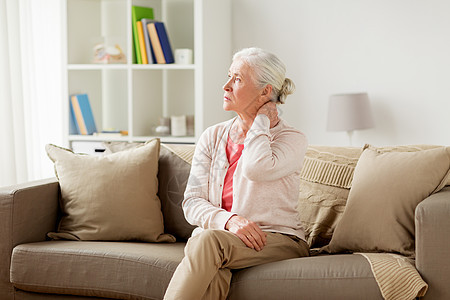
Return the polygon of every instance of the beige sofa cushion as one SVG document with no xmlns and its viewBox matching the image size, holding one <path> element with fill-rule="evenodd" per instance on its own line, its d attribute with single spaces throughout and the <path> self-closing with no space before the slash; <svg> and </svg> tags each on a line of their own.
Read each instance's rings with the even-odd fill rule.
<svg viewBox="0 0 450 300">
<path fill-rule="evenodd" d="M 304 165 L 301 174 L 298 208 L 301 222 L 305 230 L 307 240 L 311 248 L 322 247 L 328 244 L 332 237 L 334 231 L 344 211 L 348 196 L 352 183 L 355 166 L 364 148 L 350 147 L 341 147 L 310 145 L 307 150 L 304 160 Z M 400 145 L 398 146 L 386 146 L 377 148 L 378 151 L 383 153 L 390 152 L 414 152 L 442 147 L 437 145 Z M 450 186 L 450 177 L 446 184 Z"/>
<path fill-rule="evenodd" d="M 307 150 L 304 160 L 304 164 L 300 176 L 300 188 L 297 209 L 299 213 L 300 220 L 305 230 L 307 240 L 311 248 L 321 247 L 328 244 L 331 238 L 335 228 L 341 217 L 345 207 L 354 172 L 358 159 L 362 152 L 362 148 L 350 147 L 340 147 L 318 146 L 310 145 Z"/>
<path fill-rule="evenodd" d="M 164 221 L 164 226 L 165 232 L 175 235 L 180 240 L 186 240 L 190 237 L 195 226 L 189 224 L 185 219 L 181 204 L 184 198 L 184 193 L 190 172 L 195 145 L 191 144 L 163 144 L 162 142 L 161 146 L 158 164 L 158 195 L 161 202 Z M 106 149 L 105 153 L 113 153 L 134 148 L 142 144 L 141 143 L 117 142 L 103 142 Z"/>
<path fill-rule="evenodd" d="M 395 252 L 410 256 L 414 254 L 414 211 L 417 204 L 431 194 L 440 190 L 446 185 L 448 179 L 450 166 L 450 147 L 441 147 L 433 149 L 413 152 L 387 152 L 371 147 L 367 147 L 362 154 L 356 166 L 352 185 L 345 210 L 339 223 L 336 228 L 330 243 L 324 250 L 334 253 L 346 251 L 373 252 Z"/>
<path fill-rule="evenodd" d="M 442 147 L 442 145 L 421 144 L 420 144 L 418 145 L 397 145 L 391 146 L 377 147 L 378 151 L 383 153 L 388 152 L 413 152 L 432 149 Z M 450 175 L 446 183 L 447 186 L 450 186 Z M 371 145 L 366 144 L 365 147 L 369 147 Z"/>
<path fill-rule="evenodd" d="M 55 165 L 55 171 L 61 187 L 61 207 L 63 215 L 56 233 L 49 233 L 49 237 L 56 239 L 87 240 L 138 240 L 150 242 L 172 242 L 176 239 L 172 236 L 164 233 L 161 205 L 157 193 L 158 184 L 157 175 L 160 144 L 158 139 L 154 139 L 143 145 L 130 150 L 102 156 L 95 156 L 75 154 L 70 150 L 51 145 L 46 146 L 48 155 Z"/>
</svg>

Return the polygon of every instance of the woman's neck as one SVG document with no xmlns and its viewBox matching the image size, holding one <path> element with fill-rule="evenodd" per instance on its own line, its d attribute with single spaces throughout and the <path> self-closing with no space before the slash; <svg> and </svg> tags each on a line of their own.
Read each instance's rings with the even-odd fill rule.
<svg viewBox="0 0 450 300">
<path fill-rule="evenodd" d="M 256 116 L 256 114 L 251 116 L 248 115 L 238 114 L 238 117 L 236 121 L 237 124 L 240 128 L 246 134 L 252 125 L 254 120 Z"/>
<path fill-rule="evenodd" d="M 242 144 L 245 139 L 246 135 L 253 123 L 254 119 L 254 116 L 253 118 L 247 115 L 238 114 L 238 116 L 235 121 L 232 125 L 229 135 L 233 142 L 237 144 Z"/>
</svg>

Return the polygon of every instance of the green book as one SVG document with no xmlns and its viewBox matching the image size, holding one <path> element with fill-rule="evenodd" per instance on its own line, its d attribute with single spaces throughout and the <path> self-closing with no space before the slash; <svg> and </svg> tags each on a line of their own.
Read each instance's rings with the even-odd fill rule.
<svg viewBox="0 0 450 300">
<path fill-rule="evenodd" d="M 136 57 L 136 61 L 138 64 L 142 64 L 142 59 L 140 51 L 139 40 L 139 39 L 136 22 L 141 20 L 142 18 L 153 19 L 154 17 L 153 12 L 153 8 L 137 6 L 132 6 L 132 26 L 133 36 L 134 46 Z"/>
</svg>

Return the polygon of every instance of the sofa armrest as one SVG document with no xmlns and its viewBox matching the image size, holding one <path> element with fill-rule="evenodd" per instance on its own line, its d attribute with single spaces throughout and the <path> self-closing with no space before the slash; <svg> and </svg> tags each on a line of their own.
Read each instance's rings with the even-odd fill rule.
<svg viewBox="0 0 450 300">
<path fill-rule="evenodd" d="M 12 250 L 15 246 L 20 244 L 41 241 L 45 241 L 47 232 L 55 230 L 57 221 L 59 202 L 59 182 L 54 178 L 35 181 L 8 187 L 1 187 L 0 192 L 0 299 L 13 299 L 13 289 L 9 279 L 10 262 Z"/>
<path fill-rule="evenodd" d="M 448 256 L 450 249 L 450 187 L 447 187 L 437 193 L 432 195 L 420 203 L 416 209 L 415 219 L 416 241 L 416 267 L 429 286 L 425 299 L 450 299 L 450 286 L 447 281 L 450 277 L 450 260 Z"/>
</svg>

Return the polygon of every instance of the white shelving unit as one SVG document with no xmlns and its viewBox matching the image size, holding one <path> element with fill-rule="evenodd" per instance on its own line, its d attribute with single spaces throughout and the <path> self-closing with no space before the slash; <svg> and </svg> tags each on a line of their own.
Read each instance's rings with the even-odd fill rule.
<svg viewBox="0 0 450 300">
<path fill-rule="evenodd" d="M 194 143 L 206 127 L 232 116 L 222 110 L 223 85 L 231 59 L 231 0 L 66 0 L 63 9 L 63 20 L 65 48 L 63 58 L 65 86 L 63 90 L 65 127 L 67 146 L 71 147 L 73 143 L 88 142 L 95 144 L 104 140 L 137 141 L 145 141 L 154 137 L 154 129 L 159 123 L 159 118 L 181 115 L 195 115 L 195 135 L 185 137 L 162 136 L 160 141 L 172 143 Z M 163 21 L 166 26 L 173 51 L 178 48 L 191 48 L 194 54 L 194 63 L 190 65 L 168 64 L 136 64 L 132 30 L 131 9 L 132 5 L 152 7 L 154 11 L 154 19 Z M 108 138 L 96 136 L 69 135 L 69 95 L 76 93 L 88 93 L 98 130 L 128 130 L 128 135 L 116 138 Z M 122 64 L 92 64 L 93 46 L 100 41 L 105 41 L 106 46 L 118 44 L 126 56 L 127 62 Z"/>
</svg>

